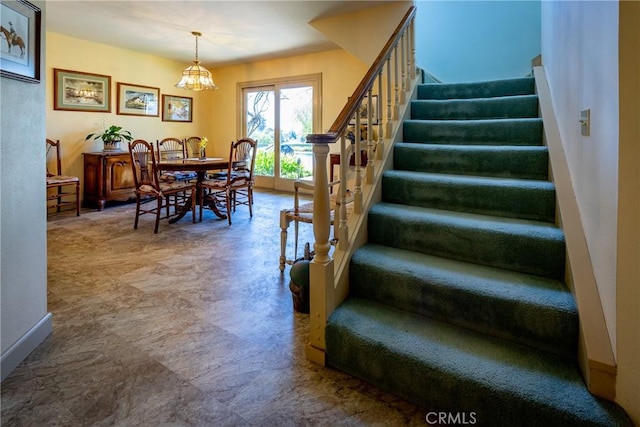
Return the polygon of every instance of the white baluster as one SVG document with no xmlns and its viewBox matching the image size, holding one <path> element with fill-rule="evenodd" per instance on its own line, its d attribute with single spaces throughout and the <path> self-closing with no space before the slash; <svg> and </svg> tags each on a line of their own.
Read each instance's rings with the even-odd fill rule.
<svg viewBox="0 0 640 427">
<path fill-rule="evenodd" d="M 367 107 L 367 159 L 366 172 L 365 183 L 371 185 L 373 182 L 374 162 L 373 143 L 373 139 L 372 135 L 374 130 L 373 121 L 373 102 L 372 98 L 373 92 L 371 88 L 368 90 L 367 97 L 368 102 Z M 360 153 L 357 153 L 357 156 L 360 157 Z"/>
<path fill-rule="evenodd" d="M 405 102 L 406 94 L 408 86 L 406 82 L 406 77 L 407 73 L 406 70 L 405 57 L 406 51 L 405 47 L 406 43 L 406 33 L 403 33 L 401 37 L 399 42 L 400 56 L 400 61 L 399 66 L 401 70 L 401 84 L 400 99 L 399 103 L 404 104 Z"/>
<path fill-rule="evenodd" d="M 399 89 L 399 85 L 398 54 L 398 45 L 394 49 L 393 67 L 394 71 L 394 82 L 395 92 L 394 105 L 393 116 L 394 120 L 399 120 L 399 104 L 400 100 Z"/>
<path fill-rule="evenodd" d="M 382 156 L 384 148 L 383 139 L 384 134 L 383 131 L 383 121 L 380 113 L 382 104 L 383 84 L 383 72 L 381 71 L 377 79 L 378 81 L 378 93 L 382 95 L 378 99 L 378 135 L 377 142 L 375 146 L 375 156 L 377 161 L 382 160 Z"/>
<path fill-rule="evenodd" d="M 355 172 L 354 199 L 354 213 L 359 215 L 362 211 L 362 172 L 361 168 L 360 145 L 361 136 L 360 127 L 360 120 L 361 108 L 358 108 L 356 115 L 355 126 L 355 141 L 354 148 Z"/>
<path fill-rule="evenodd" d="M 329 238 L 330 234 L 330 215 L 329 192 L 326 161 L 329 150 L 328 144 L 314 143 L 313 149 L 315 164 L 315 175 L 313 199 L 314 206 L 313 215 L 313 228 L 315 240 L 314 247 L 315 254 L 314 259 L 321 263 L 328 262 L 330 246 Z"/>
<path fill-rule="evenodd" d="M 340 157 L 340 181 L 338 198 L 339 202 L 339 205 L 334 215 L 334 222 L 337 223 L 339 217 L 338 238 L 338 249 L 344 250 L 347 248 L 348 240 L 347 211 L 346 207 L 347 201 L 347 175 L 349 164 L 349 156 L 347 148 L 346 138 L 344 134 L 341 136 Z"/>
<path fill-rule="evenodd" d="M 414 25 L 415 23 L 415 19 L 412 19 L 411 23 L 409 27 L 410 39 L 410 64 L 409 62 L 410 76 L 411 80 L 414 80 L 416 77 L 415 53 L 415 29 Z"/>
<path fill-rule="evenodd" d="M 391 66 L 391 57 L 389 56 L 386 62 L 386 70 L 387 68 L 386 78 L 387 98 L 386 96 L 387 102 L 387 113 L 386 128 L 385 135 L 391 135 L 392 129 L 392 93 L 391 89 L 392 85 L 391 77 L 392 73 Z"/>
</svg>

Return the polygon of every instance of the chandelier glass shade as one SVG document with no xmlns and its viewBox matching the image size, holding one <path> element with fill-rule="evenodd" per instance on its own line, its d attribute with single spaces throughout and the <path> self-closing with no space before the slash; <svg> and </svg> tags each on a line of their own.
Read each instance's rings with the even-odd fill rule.
<svg viewBox="0 0 640 427">
<path fill-rule="evenodd" d="M 205 90 L 215 90 L 218 89 L 212 79 L 211 73 L 204 67 L 200 65 L 200 61 L 198 59 L 198 37 L 202 35 L 201 33 L 195 31 L 191 33 L 196 37 L 196 42 L 195 59 L 192 65 L 183 70 L 181 79 L 175 86 L 179 88 L 196 91 Z"/>
</svg>

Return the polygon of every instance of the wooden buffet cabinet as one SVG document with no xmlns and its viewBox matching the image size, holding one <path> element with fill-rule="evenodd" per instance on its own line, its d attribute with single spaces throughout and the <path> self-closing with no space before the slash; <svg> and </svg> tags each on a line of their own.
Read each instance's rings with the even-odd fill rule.
<svg viewBox="0 0 640 427">
<path fill-rule="evenodd" d="M 135 195 L 134 191 L 135 187 L 129 151 L 117 151 L 111 152 L 107 151 L 105 152 L 99 152 L 83 153 L 84 159 L 84 197 L 83 202 L 86 207 L 97 207 L 100 211 L 104 209 L 107 202 L 114 201 L 128 201 L 134 199 Z"/>
</svg>

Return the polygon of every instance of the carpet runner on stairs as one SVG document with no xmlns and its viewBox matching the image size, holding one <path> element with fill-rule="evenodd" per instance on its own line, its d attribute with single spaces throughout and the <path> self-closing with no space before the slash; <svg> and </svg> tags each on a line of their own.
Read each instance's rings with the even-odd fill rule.
<svg viewBox="0 0 640 427">
<path fill-rule="evenodd" d="M 396 394 L 428 410 L 472 415 L 476 425 L 505 426 L 632 425 L 619 406 L 589 394 L 577 365 L 578 320 L 575 302 L 564 281 L 565 247 L 563 231 L 555 225 L 555 188 L 548 180 L 548 153 L 542 142 L 543 122 L 539 119 L 533 77 L 464 84 L 425 84 L 418 87 L 418 99 L 411 102 L 411 118 L 403 123 L 403 141 L 394 146 L 394 169 L 383 173 L 382 200 L 368 213 L 368 243 L 354 253 L 350 265 L 350 295 L 328 319 L 326 334 L 326 363 Z"/>
</svg>

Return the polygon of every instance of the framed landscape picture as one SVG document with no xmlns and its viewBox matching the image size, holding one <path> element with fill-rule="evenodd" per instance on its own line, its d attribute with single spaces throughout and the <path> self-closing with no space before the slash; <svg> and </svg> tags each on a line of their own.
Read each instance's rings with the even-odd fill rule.
<svg viewBox="0 0 640 427">
<path fill-rule="evenodd" d="M 25 0 L 3 1 L 0 4 L 1 29 L 2 35 L 0 42 L 0 76 L 32 83 L 40 83 L 41 47 L 41 10 L 37 7 Z"/>
<path fill-rule="evenodd" d="M 117 114 L 124 115 L 131 115 L 159 117 L 159 103 L 160 89 L 156 87 L 151 87 L 118 82 L 117 87 Z"/>
<path fill-rule="evenodd" d="M 162 121 L 187 122 L 192 122 L 192 107 L 193 99 L 190 97 L 185 97 L 170 95 L 162 95 Z"/>
<path fill-rule="evenodd" d="M 54 110 L 60 110 L 94 112 L 111 112 L 111 76 L 96 74 L 54 68 Z"/>
</svg>

